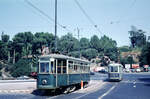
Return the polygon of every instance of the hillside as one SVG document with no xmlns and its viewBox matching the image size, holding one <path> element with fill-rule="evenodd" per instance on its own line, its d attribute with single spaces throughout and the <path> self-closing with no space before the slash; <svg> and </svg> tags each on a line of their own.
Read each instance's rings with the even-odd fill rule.
<svg viewBox="0 0 150 99">
<path fill-rule="evenodd" d="M 139 63 L 139 57 L 141 54 L 141 49 L 139 48 L 129 49 L 128 47 L 128 50 L 123 51 L 122 50 L 120 54 L 122 58 L 125 58 L 132 57 L 135 62 L 138 63 Z M 126 46 L 126 48 L 127 48 L 127 47 Z"/>
</svg>

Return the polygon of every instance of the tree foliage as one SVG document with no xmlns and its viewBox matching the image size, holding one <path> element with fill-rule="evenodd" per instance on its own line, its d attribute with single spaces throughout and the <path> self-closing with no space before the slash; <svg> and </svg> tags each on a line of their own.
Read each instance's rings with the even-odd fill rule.
<svg viewBox="0 0 150 99">
<path fill-rule="evenodd" d="M 144 33 L 146 33 L 144 31 L 140 29 L 136 29 L 136 27 L 135 26 L 131 26 L 131 31 L 129 31 L 130 37 L 129 36 L 131 43 L 131 44 L 133 48 L 136 47 L 141 47 L 146 44 L 146 37 Z"/>
<path fill-rule="evenodd" d="M 117 61 L 118 59 L 118 54 L 119 56 L 118 51 L 118 50 L 116 41 L 115 41 L 104 35 L 105 36 L 101 37 L 100 41 L 100 45 L 101 47 L 100 48 L 102 52 L 103 52 L 105 56 L 107 56 L 113 61 Z"/>
<path fill-rule="evenodd" d="M 6 69 L 9 71 L 11 71 L 11 74 L 15 77 L 22 75 L 28 75 L 29 73 L 29 71 L 30 63 L 26 60 L 21 59 L 25 56 L 27 56 L 28 59 L 28 55 L 36 56 L 41 55 L 43 46 L 45 46 L 49 48 L 50 52 L 53 52 L 55 48 L 54 49 L 55 39 L 54 34 L 46 32 L 38 32 L 34 34 L 30 32 L 22 32 L 17 34 L 12 38 L 11 42 L 9 39 L 9 36 L 3 34 L 0 41 L 0 49 L 1 53 L 0 54 L 0 60 L 7 60 L 11 59 L 13 61 L 7 61 L 11 63 L 17 62 Z M 59 52 L 59 53 L 64 54 L 75 57 L 83 57 L 90 60 L 93 58 L 99 57 L 101 58 L 105 56 L 109 57 L 112 61 L 114 61 L 118 59 L 117 57 L 118 53 L 117 45 L 116 41 L 115 41 L 110 38 L 106 36 L 99 38 L 95 35 L 88 39 L 84 37 L 79 40 L 74 37 L 73 36 L 71 33 L 68 33 L 68 34 L 61 37 L 57 37 L 57 48 Z"/>
<path fill-rule="evenodd" d="M 93 48 L 99 51 L 100 49 L 100 43 L 99 38 L 95 35 L 91 37 L 90 44 L 91 48 Z"/>
<path fill-rule="evenodd" d="M 97 50 L 93 48 L 88 48 L 90 49 L 82 50 L 81 54 L 82 52 L 82 56 L 88 59 L 96 58 L 97 54 L 98 56 L 98 51 Z"/>
<path fill-rule="evenodd" d="M 73 35 L 69 33 L 66 35 L 61 37 L 59 41 L 59 45 L 58 48 L 61 53 L 67 54 L 74 51 L 78 51 L 80 46 L 79 45 L 79 41 L 77 39 L 72 36 Z"/>
<path fill-rule="evenodd" d="M 11 68 L 11 73 L 13 77 L 18 77 L 22 75 L 29 75 L 31 70 L 30 71 L 31 66 L 28 60 L 22 59 L 21 59 L 15 64 L 14 65 L 12 69 Z"/>
<path fill-rule="evenodd" d="M 128 46 L 121 46 L 123 47 L 119 47 L 119 51 L 122 52 L 127 52 L 131 51 L 131 48 Z"/>
<path fill-rule="evenodd" d="M 90 44 L 89 39 L 85 38 L 81 38 L 80 41 L 80 49 L 83 50 L 84 50 L 90 47 Z"/>
<path fill-rule="evenodd" d="M 148 41 L 147 44 L 143 47 L 140 58 L 140 64 L 141 66 L 146 65 L 150 65 L 150 43 Z"/>
</svg>

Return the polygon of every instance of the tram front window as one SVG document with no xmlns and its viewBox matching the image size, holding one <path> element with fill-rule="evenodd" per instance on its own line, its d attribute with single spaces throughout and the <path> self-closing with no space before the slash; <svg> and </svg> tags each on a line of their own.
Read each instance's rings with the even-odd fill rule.
<svg viewBox="0 0 150 99">
<path fill-rule="evenodd" d="M 110 67 L 110 72 L 118 72 L 118 67 Z"/>
<path fill-rule="evenodd" d="M 42 62 L 44 63 L 40 63 L 40 73 L 49 73 L 49 63 L 47 62 Z"/>
</svg>

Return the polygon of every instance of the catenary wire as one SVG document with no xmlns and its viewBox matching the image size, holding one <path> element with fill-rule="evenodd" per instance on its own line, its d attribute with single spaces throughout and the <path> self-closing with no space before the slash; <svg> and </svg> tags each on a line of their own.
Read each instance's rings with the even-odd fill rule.
<svg viewBox="0 0 150 99">
<path fill-rule="evenodd" d="M 74 0 L 75 2 L 82 12 L 93 26 L 97 29 L 98 32 L 104 35 L 104 32 L 103 34 L 101 30 L 100 30 L 92 19 L 91 17 L 90 19 L 90 17 L 83 8 L 80 3 L 76 0 Z"/>
<path fill-rule="evenodd" d="M 44 16 L 53 22 L 55 22 L 55 20 L 48 15 L 40 9 L 34 5 L 31 1 L 27 0 L 24 0 L 27 4 L 36 10 Z M 58 25 L 62 28 L 68 31 L 68 32 L 72 32 L 70 30 L 66 28 L 67 27 L 60 24 L 57 22 Z"/>
</svg>

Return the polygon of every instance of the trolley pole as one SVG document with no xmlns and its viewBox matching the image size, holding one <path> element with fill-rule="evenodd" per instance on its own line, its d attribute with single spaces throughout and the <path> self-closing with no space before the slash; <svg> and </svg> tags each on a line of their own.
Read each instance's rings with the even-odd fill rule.
<svg viewBox="0 0 150 99">
<path fill-rule="evenodd" d="M 57 50 L 57 0 L 55 0 L 55 53 Z"/>
</svg>

